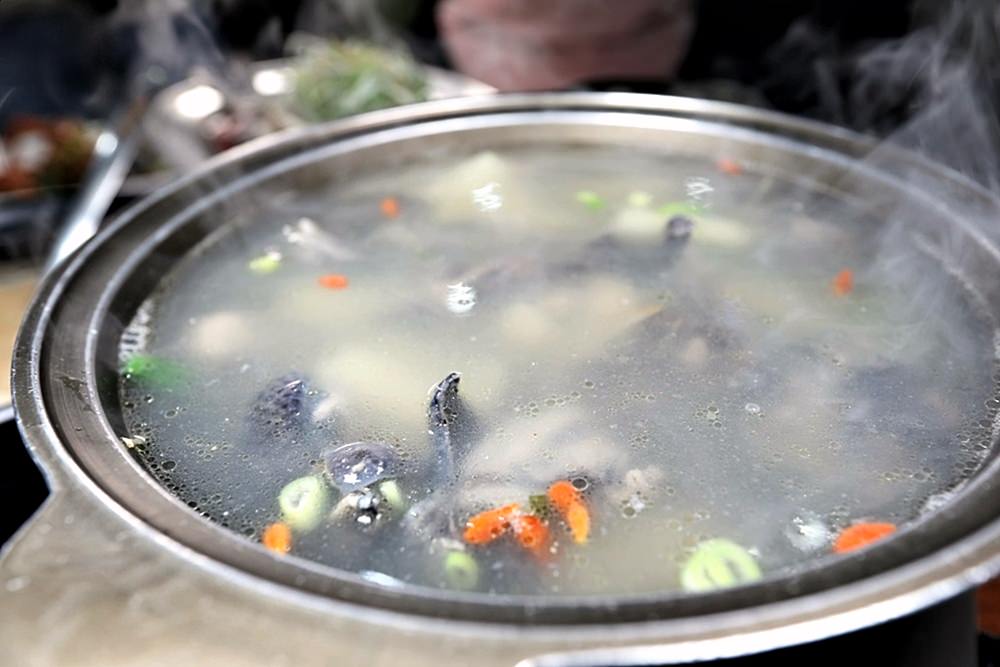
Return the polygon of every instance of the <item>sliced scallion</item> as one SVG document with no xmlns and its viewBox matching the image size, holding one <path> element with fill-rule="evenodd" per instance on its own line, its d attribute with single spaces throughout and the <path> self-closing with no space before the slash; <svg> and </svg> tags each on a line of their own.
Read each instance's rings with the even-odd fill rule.
<svg viewBox="0 0 1000 667">
<path fill-rule="evenodd" d="M 691 592 L 702 592 L 744 584 L 760 579 L 762 575 L 759 565 L 753 556 L 744 548 L 732 541 L 721 538 L 706 540 L 699 544 L 690 558 L 683 567 L 681 574 L 681 584 L 684 590 Z"/>
<path fill-rule="evenodd" d="M 395 480 L 385 480 L 378 485 L 378 491 L 390 511 L 396 513 L 400 513 L 406 509 L 406 501 L 403 493 L 398 484 Z"/>
<path fill-rule="evenodd" d="M 294 480 L 283 487 L 279 495 L 279 505 L 283 519 L 294 529 L 300 531 L 309 531 L 316 527 L 321 520 L 327 504 L 328 494 L 325 481 L 317 476 L 307 476 Z"/>
<path fill-rule="evenodd" d="M 605 201 L 595 192 L 587 190 L 577 192 L 575 196 L 576 201 L 592 211 L 599 211 L 605 207 Z"/>
<path fill-rule="evenodd" d="M 479 567 L 477 562 L 468 552 L 454 550 L 447 553 L 444 563 L 444 572 L 446 581 L 449 586 L 458 590 L 472 590 L 477 586 L 479 578 Z"/>
<path fill-rule="evenodd" d="M 186 375 L 183 367 L 178 363 L 155 356 L 146 354 L 135 354 L 124 363 L 120 373 L 128 379 L 141 383 L 157 386 L 163 388 L 175 388 L 184 381 Z"/>
</svg>

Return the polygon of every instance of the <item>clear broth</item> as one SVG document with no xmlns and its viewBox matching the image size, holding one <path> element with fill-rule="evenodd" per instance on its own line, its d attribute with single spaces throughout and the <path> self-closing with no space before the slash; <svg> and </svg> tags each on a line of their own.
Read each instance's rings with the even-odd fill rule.
<svg viewBox="0 0 1000 667">
<path fill-rule="evenodd" d="M 967 289 L 916 249 L 879 243 L 885 221 L 872 220 L 860 202 L 832 198 L 800 183 L 755 172 L 722 174 L 714 164 L 610 150 L 554 151 L 528 148 L 464 158 L 437 158 L 304 193 L 274 193 L 255 214 L 232 219 L 177 266 L 139 312 L 123 343 L 122 362 L 138 351 L 183 367 L 183 380 L 168 387 L 123 374 L 120 396 L 134 451 L 157 479 L 202 515 L 258 542 L 265 527 L 280 518 L 278 494 L 294 478 L 323 475 L 323 451 L 356 440 L 385 443 L 398 453 L 402 467 L 394 477 L 406 502 L 369 524 L 328 514 L 343 494 L 331 487 L 321 522 L 310 530 L 293 530 L 291 555 L 361 574 L 378 583 L 455 588 L 442 563 L 449 552 L 462 549 L 478 563 L 478 577 L 461 588 L 509 594 L 628 594 L 679 589 L 683 566 L 699 543 L 721 537 L 743 546 L 765 575 L 798 567 L 829 553 L 837 531 L 861 519 L 905 524 L 936 505 L 979 465 L 993 437 L 996 332 Z M 592 530 L 585 544 L 576 544 L 557 512 L 548 516 L 551 541 L 540 558 L 506 534 L 486 545 L 462 544 L 463 523 L 478 512 L 543 494 L 552 482 L 572 479 L 582 486 Z M 428 390 L 451 372 L 461 372 L 462 428 L 453 433 L 456 473 L 444 482 L 428 427 Z M 285 376 L 301 378 L 307 391 L 292 426 L 274 434 L 259 427 L 251 408 L 268 383 Z M 689 237 L 666 241 L 666 220 L 682 211 L 695 223 Z M 407 514 L 416 505 L 453 518 L 415 531 Z M 253 272 L 250 263 L 271 251 L 282 258 L 273 272 Z M 853 290 L 838 295 L 830 283 L 844 268 L 853 272 Z M 347 276 L 347 288 L 333 290 L 318 283 L 326 273 Z M 397 197 L 398 217 L 381 211 L 386 196 Z"/>
</svg>

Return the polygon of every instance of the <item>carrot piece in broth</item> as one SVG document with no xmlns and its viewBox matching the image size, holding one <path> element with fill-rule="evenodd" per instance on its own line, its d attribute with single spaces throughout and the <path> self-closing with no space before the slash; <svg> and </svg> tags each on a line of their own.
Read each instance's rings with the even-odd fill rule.
<svg viewBox="0 0 1000 667">
<path fill-rule="evenodd" d="M 343 289 L 347 288 L 349 284 L 349 280 L 347 276 L 340 274 L 326 274 L 317 279 L 320 285 L 328 289 Z"/>
<path fill-rule="evenodd" d="M 285 522 L 276 522 L 267 526 L 263 532 L 261 540 L 263 545 L 270 551 L 280 554 L 286 554 L 291 551 L 292 543 L 292 535 L 290 527 Z"/>
<path fill-rule="evenodd" d="M 581 493 L 571 482 L 563 480 L 553 483 L 549 488 L 547 494 L 550 502 L 561 515 L 570 529 L 575 543 L 583 543 L 588 540 L 590 529 L 590 517 L 588 509 L 583 502 Z"/>
<path fill-rule="evenodd" d="M 718 169 L 725 174 L 735 176 L 743 173 L 743 167 L 739 162 L 731 158 L 720 158 L 716 164 Z"/>
<path fill-rule="evenodd" d="M 879 522 L 866 522 L 855 524 L 846 528 L 839 534 L 834 543 L 833 549 L 835 553 L 847 553 L 869 545 L 895 532 L 896 527 L 893 523 Z"/>
<path fill-rule="evenodd" d="M 545 554 L 549 546 L 549 530 L 545 522 L 535 515 L 527 514 L 520 514 L 512 519 L 510 524 L 515 536 L 522 547 L 539 555 Z"/>
<path fill-rule="evenodd" d="M 401 212 L 401 207 L 397 198 L 393 197 L 386 197 L 380 201 L 380 211 L 384 217 L 392 219 L 398 217 Z"/>
<path fill-rule="evenodd" d="M 471 517 L 466 523 L 463 539 L 468 543 L 477 545 L 489 543 L 503 535 L 510 528 L 512 519 L 520 514 L 520 504 L 512 503 L 502 507 L 482 512 Z"/>
<path fill-rule="evenodd" d="M 854 286 L 853 272 L 849 269 L 842 269 L 834 278 L 832 282 L 832 289 L 837 296 L 845 296 L 853 290 Z"/>
</svg>

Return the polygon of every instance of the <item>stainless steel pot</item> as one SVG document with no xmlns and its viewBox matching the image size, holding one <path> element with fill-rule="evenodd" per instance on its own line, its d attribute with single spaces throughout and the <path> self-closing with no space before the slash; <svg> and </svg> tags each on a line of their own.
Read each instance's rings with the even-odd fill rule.
<svg viewBox="0 0 1000 667">
<path fill-rule="evenodd" d="M 821 559 L 808 571 L 773 577 L 751 586 L 699 596 L 643 596 L 624 598 L 516 598 L 378 586 L 351 575 L 292 558 L 282 559 L 201 518 L 162 488 L 137 464 L 119 437 L 124 433 L 116 402 L 117 342 L 124 324 L 172 263 L 237 211 L 254 206 L 262 186 L 289 190 L 451 147 L 465 151 L 516 144 L 650 146 L 677 154 L 728 153 L 798 179 L 809 179 L 829 194 L 862 200 L 873 211 L 909 215 L 907 233 L 918 235 L 925 250 L 956 268 L 992 316 L 1000 315 L 1000 251 L 976 221 L 998 217 L 1000 205 L 990 194 L 946 169 L 849 133 L 756 110 L 695 100 L 618 94 L 571 94 L 450 100 L 381 112 L 326 126 L 294 130 L 242 146 L 130 209 L 46 280 L 20 333 L 13 380 L 20 429 L 53 488 L 50 500 L 4 551 L 0 576 L 0 662 L 23 664 L 387 664 L 391 663 L 509 665 L 668 663 L 751 653 L 839 634 L 909 613 L 964 591 L 1000 570 L 1000 464 L 992 455 L 952 502 L 861 557 Z"/>
</svg>

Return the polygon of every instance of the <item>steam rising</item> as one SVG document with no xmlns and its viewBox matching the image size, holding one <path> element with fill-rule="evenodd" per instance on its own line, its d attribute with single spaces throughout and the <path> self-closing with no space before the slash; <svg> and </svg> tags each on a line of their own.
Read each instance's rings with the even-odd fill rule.
<svg viewBox="0 0 1000 667">
<path fill-rule="evenodd" d="M 133 95 L 145 92 L 149 85 L 159 85 L 184 78 L 198 67 L 220 75 L 224 70 L 225 60 L 206 17 L 197 12 L 189 0 L 141 0 L 120 4 L 111 21 L 125 31 L 132 31 L 134 38 L 129 86 Z"/>
<path fill-rule="evenodd" d="M 826 120 L 886 138 L 889 144 L 919 152 L 997 191 L 1000 172 L 997 149 L 1000 133 L 995 104 L 1000 88 L 1000 76 L 995 71 L 1000 60 L 1000 6 L 990 0 L 917 1 L 913 14 L 914 30 L 902 38 L 871 43 L 845 55 L 839 53 L 828 31 L 817 26 L 807 19 L 795 23 L 769 56 L 783 74 L 801 63 L 797 79 L 810 79 L 816 102 L 810 112 Z"/>
<path fill-rule="evenodd" d="M 862 161 L 862 168 L 846 177 L 873 180 L 863 169 L 870 167 L 901 181 L 917 198 L 891 202 L 873 213 L 884 223 L 872 278 L 897 285 L 909 293 L 918 312 L 934 317 L 945 311 L 949 291 L 940 286 L 940 272 L 923 270 L 921 262 L 914 260 L 914 245 L 943 263 L 952 277 L 968 284 L 986 284 L 982 277 L 967 274 L 983 247 L 999 258 L 1000 222 L 995 203 L 986 193 L 1000 194 L 1000 127 L 996 106 L 1000 77 L 995 71 L 1000 60 L 1000 6 L 990 0 L 956 0 L 945 2 L 921 1 L 915 6 L 913 17 L 916 28 L 903 38 L 870 44 L 847 56 L 838 56 L 828 34 L 806 20 L 795 24 L 771 55 L 776 62 L 808 61 L 817 104 L 812 113 L 883 139 Z M 901 150 L 917 152 L 936 164 L 946 166 L 982 187 L 982 198 L 969 197 L 965 188 L 946 175 L 924 171 L 912 165 Z M 874 200 L 879 199 L 880 186 L 873 182 L 865 188 Z M 995 294 L 978 293 L 979 301 L 997 303 Z"/>
<path fill-rule="evenodd" d="M 915 92 L 913 106 L 916 112 L 906 124 L 890 138 L 895 144 L 915 150 L 981 183 L 996 193 L 1000 184 L 1000 167 L 997 150 L 1000 125 L 997 121 L 994 97 L 998 89 L 988 68 L 1000 62 L 1000 5 L 978 0 L 965 0 L 952 4 L 935 25 L 918 31 L 904 40 L 879 47 L 859 58 L 856 66 L 860 76 L 852 105 L 861 109 L 867 100 L 885 105 L 885 96 L 880 98 L 879 90 L 900 90 L 900 82 L 912 81 Z"/>
<path fill-rule="evenodd" d="M 917 28 L 901 39 L 872 43 L 846 56 L 838 55 L 829 35 L 806 21 L 794 25 L 772 54 L 776 63 L 808 63 L 816 106 L 812 114 L 878 137 L 881 141 L 855 167 L 839 177 L 848 190 L 859 191 L 875 227 L 872 254 L 854 267 L 862 284 L 889 286 L 908 302 L 908 323 L 897 328 L 896 347 L 919 349 L 931 339 L 949 364 L 961 359 L 992 360 L 994 375 L 999 367 L 1000 349 L 979 349 L 980 342 L 956 334 L 970 316 L 998 332 L 996 313 L 1000 311 L 1000 205 L 1000 131 L 996 103 L 1000 89 L 1000 5 L 990 0 L 957 0 L 950 2 L 919 1 L 913 15 Z M 970 475 L 997 443 L 997 426 L 985 427 L 996 415 L 969 425 L 940 447 L 962 451 L 967 460 L 956 468 L 954 484 Z M 954 172 L 929 170 L 912 159 L 914 152 Z M 853 331 L 856 336 L 876 340 L 878 332 L 864 324 Z M 934 335 L 932 322 L 947 323 Z M 891 356 L 898 350 L 882 350 Z"/>
</svg>

